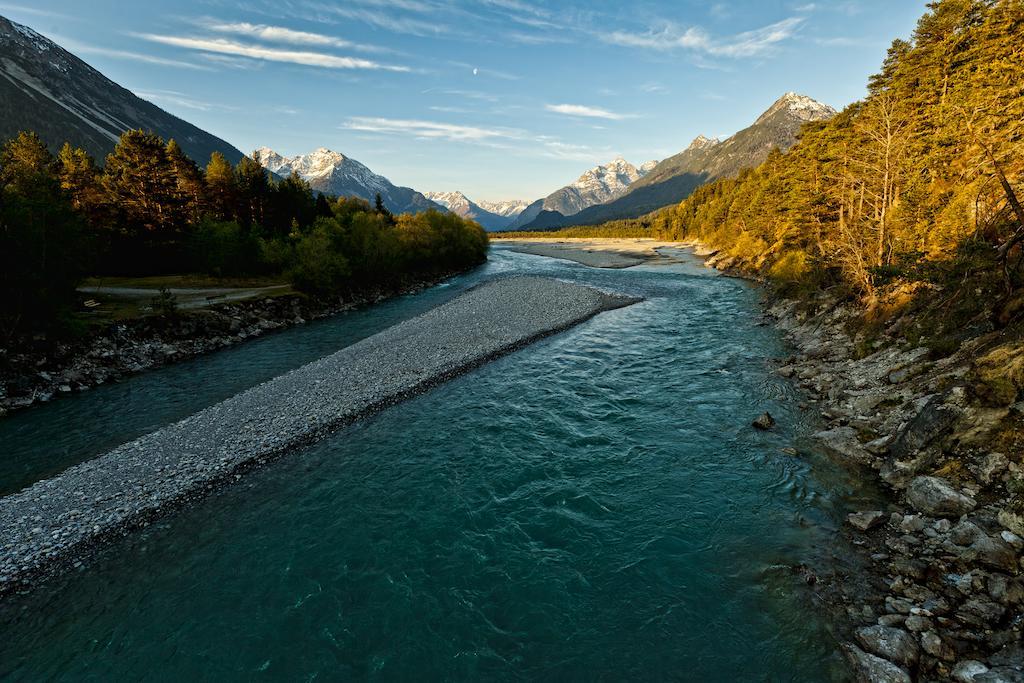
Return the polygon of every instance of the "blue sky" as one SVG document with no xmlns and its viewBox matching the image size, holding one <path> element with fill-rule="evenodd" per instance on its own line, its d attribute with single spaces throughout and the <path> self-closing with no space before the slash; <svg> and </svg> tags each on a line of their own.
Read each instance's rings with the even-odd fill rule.
<svg viewBox="0 0 1024 683">
<path fill-rule="evenodd" d="M 591 166 L 621 155 L 636 164 L 676 153 L 699 134 L 723 137 L 745 126 L 784 92 L 797 91 L 840 108 L 862 97 L 867 77 L 877 70 L 893 37 L 907 37 L 925 8 L 925 0 L 739 0 L 715 2 L 692 0 L 587 1 L 487 0 L 155 0 L 129 3 L 106 0 L 0 0 L 0 14 L 32 27 L 63 45 L 121 85 L 249 152 L 263 144 L 289 156 L 325 146 L 357 159 L 396 183 L 422 190 L 461 190 L 474 199 L 535 199 L 557 189 Z"/>
</svg>

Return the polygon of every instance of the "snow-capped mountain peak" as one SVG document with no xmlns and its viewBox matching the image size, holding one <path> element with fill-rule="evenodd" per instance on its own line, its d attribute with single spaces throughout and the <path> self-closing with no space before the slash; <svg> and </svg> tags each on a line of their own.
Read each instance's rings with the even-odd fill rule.
<svg viewBox="0 0 1024 683">
<path fill-rule="evenodd" d="M 322 147 L 310 153 L 288 158 L 267 147 L 262 147 L 253 152 L 253 158 L 265 168 L 283 177 L 294 172 L 307 181 L 314 190 L 327 194 L 341 196 L 355 196 L 373 202 L 376 195 L 380 194 L 386 206 L 395 213 L 415 212 L 438 207 L 421 194 L 409 188 L 395 186 L 386 178 L 375 173 L 361 163 L 341 153 Z"/>
<path fill-rule="evenodd" d="M 519 215 L 530 203 L 522 200 L 490 201 L 481 200 L 478 204 L 486 210 L 497 215 L 508 218 L 513 219 Z"/>
<path fill-rule="evenodd" d="M 717 138 L 709 138 L 703 135 L 698 135 L 691 143 L 687 149 L 688 150 L 704 150 L 719 144 L 720 140 Z"/>
<path fill-rule="evenodd" d="M 504 202 L 500 203 L 474 202 L 459 191 L 433 192 L 424 193 L 426 197 L 459 216 L 476 221 L 487 230 L 497 230 L 505 228 L 514 220 L 526 205 L 525 202 Z M 494 206 L 504 213 L 490 209 Z"/>
<path fill-rule="evenodd" d="M 755 123 L 760 123 L 778 113 L 783 111 L 802 121 L 816 121 L 828 119 L 836 114 L 836 110 L 830 106 L 817 101 L 812 98 L 792 92 L 787 92 L 774 103 Z"/>
</svg>

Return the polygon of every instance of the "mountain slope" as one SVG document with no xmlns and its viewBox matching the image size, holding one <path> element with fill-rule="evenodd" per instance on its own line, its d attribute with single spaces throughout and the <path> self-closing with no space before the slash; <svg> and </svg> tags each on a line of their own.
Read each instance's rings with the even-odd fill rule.
<svg viewBox="0 0 1024 683">
<path fill-rule="evenodd" d="M 13 137 L 21 130 L 36 131 L 55 154 L 65 142 L 84 149 L 100 163 L 113 148 L 121 133 L 131 128 L 155 132 L 165 139 L 175 139 L 187 154 L 204 167 L 213 151 L 219 151 L 235 164 L 244 154 L 228 143 L 172 115 L 126 90 L 56 44 L 27 27 L 0 17 L 0 141 Z"/>
<path fill-rule="evenodd" d="M 509 227 L 514 229 L 532 222 L 543 212 L 551 213 L 556 212 L 563 216 L 573 215 L 589 207 L 607 202 L 625 193 L 631 185 L 637 182 L 651 169 L 655 167 L 656 162 L 648 162 L 638 168 L 619 157 L 607 164 L 594 167 L 583 174 L 574 182 L 531 204 L 522 211 L 517 218 Z"/>
<path fill-rule="evenodd" d="M 502 215 L 488 210 L 469 199 L 462 192 L 430 192 L 424 193 L 427 198 L 459 216 L 475 221 L 487 230 L 492 231 L 504 229 L 511 223 L 514 218 Z"/>
<path fill-rule="evenodd" d="M 444 209 L 411 188 L 396 186 L 386 178 L 375 173 L 361 163 L 340 153 L 325 148 L 321 148 L 309 154 L 288 158 L 264 146 L 253 153 L 252 157 L 266 169 L 284 178 L 295 172 L 310 184 L 314 191 L 337 196 L 355 196 L 373 202 L 379 192 L 386 207 L 394 213 L 416 213 L 430 209 Z"/>
<path fill-rule="evenodd" d="M 525 225 L 525 229 L 546 229 L 576 225 L 597 224 L 612 220 L 636 217 L 685 199 L 697 187 L 715 179 L 734 176 L 744 169 L 755 167 L 764 161 L 773 148 L 785 151 L 794 145 L 801 127 L 807 122 L 827 120 L 835 114 L 835 110 L 808 97 L 787 92 L 750 126 L 724 141 L 699 137 L 685 150 L 661 162 L 619 197 L 607 203 L 597 205 L 571 215 L 548 213 Z"/>
</svg>

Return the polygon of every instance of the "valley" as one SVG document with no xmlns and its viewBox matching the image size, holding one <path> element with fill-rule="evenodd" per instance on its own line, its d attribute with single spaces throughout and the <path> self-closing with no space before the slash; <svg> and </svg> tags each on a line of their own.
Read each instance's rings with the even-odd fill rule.
<svg viewBox="0 0 1024 683">
<path fill-rule="evenodd" d="M 1024 6 L 1019 0 L 679 3 L 657 0 L 639 5 L 450 0 L 240 3 L 47 1 L 0 7 L 0 265 L 0 680 L 633 680 L 1013 683 L 1024 680 L 1024 90 Z"/>
</svg>

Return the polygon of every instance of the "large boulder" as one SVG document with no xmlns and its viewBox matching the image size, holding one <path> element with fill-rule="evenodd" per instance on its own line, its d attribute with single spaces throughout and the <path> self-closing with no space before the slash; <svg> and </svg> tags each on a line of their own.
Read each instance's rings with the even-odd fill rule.
<svg viewBox="0 0 1024 683">
<path fill-rule="evenodd" d="M 958 517 L 973 510 L 977 504 L 973 499 L 958 492 L 946 481 L 938 477 L 926 476 L 918 476 L 912 480 L 907 489 L 907 497 L 909 502 L 917 511 L 931 516 L 946 517 Z"/>
<path fill-rule="evenodd" d="M 934 396 L 926 402 L 917 415 L 901 428 L 889 449 L 890 453 L 898 460 L 906 460 L 914 457 L 917 452 L 924 448 L 952 427 L 959 414 L 956 408 L 946 405 L 942 397 Z"/>
<path fill-rule="evenodd" d="M 874 625 L 860 628 L 855 633 L 856 639 L 866 651 L 909 669 L 917 663 L 919 656 L 919 646 L 915 638 L 905 630 L 881 625 Z"/>
<path fill-rule="evenodd" d="M 852 667 L 856 680 L 860 683 L 911 683 L 911 678 L 907 672 L 895 664 L 883 658 L 870 654 L 851 644 L 846 644 L 843 648 L 845 654 Z"/>
<path fill-rule="evenodd" d="M 870 461 L 871 457 L 860 443 L 855 429 L 848 426 L 843 426 L 815 433 L 814 437 L 828 452 L 844 461 L 854 463 L 864 463 Z"/>
</svg>

